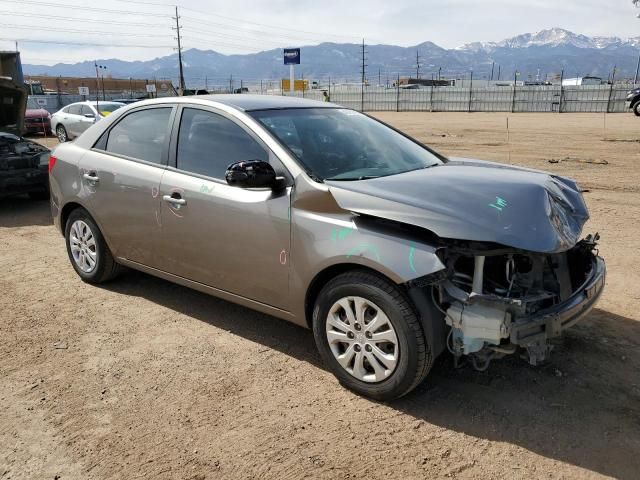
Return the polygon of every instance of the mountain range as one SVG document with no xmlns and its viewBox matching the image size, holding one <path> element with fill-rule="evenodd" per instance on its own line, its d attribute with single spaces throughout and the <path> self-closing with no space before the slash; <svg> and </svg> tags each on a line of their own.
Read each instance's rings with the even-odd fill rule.
<svg viewBox="0 0 640 480">
<path fill-rule="evenodd" d="M 408 47 L 381 44 L 365 46 L 366 74 L 370 83 L 392 81 L 397 75 L 416 77 L 416 52 L 419 56 L 420 76 L 427 78 L 440 73 L 443 78 L 463 78 L 474 72 L 474 78 L 489 78 L 493 69 L 493 78 L 511 79 L 518 70 L 521 79 L 543 79 L 550 74 L 559 74 L 562 69 L 566 77 L 593 75 L 607 79 L 616 66 L 616 78 L 634 78 L 640 51 L 640 37 L 625 39 L 614 37 L 592 37 L 578 34 L 559 28 L 553 28 L 534 33 L 527 33 L 497 42 L 472 42 L 453 49 L 445 49 L 430 41 Z M 284 67 L 282 49 L 273 49 L 257 53 L 225 55 L 212 50 L 194 49 L 183 51 L 184 72 L 188 87 L 228 85 L 232 75 L 236 86 L 240 80 L 254 84 L 262 80 L 288 77 L 288 67 Z M 329 76 L 335 82 L 359 81 L 362 58 L 362 46 L 356 43 L 326 43 L 301 47 L 301 63 L 295 76 L 326 81 Z M 97 63 L 107 66 L 109 75 L 119 78 L 176 79 L 178 75 L 177 53 L 145 61 L 124 61 L 116 59 L 99 59 Z M 95 76 L 94 60 L 72 64 L 60 63 L 52 66 L 24 64 L 23 68 L 26 75 L 78 76 Z"/>
</svg>

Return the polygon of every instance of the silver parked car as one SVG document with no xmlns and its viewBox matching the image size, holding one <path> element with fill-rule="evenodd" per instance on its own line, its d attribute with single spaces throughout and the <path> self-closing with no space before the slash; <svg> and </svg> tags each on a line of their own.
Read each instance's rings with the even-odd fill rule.
<svg viewBox="0 0 640 480">
<path fill-rule="evenodd" d="M 99 120 L 107 116 L 116 110 L 124 106 L 124 103 L 103 101 L 87 101 L 74 103 L 66 106 L 51 116 L 51 128 L 55 133 L 60 142 L 65 142 L 73 139 L 77 137 Z"/>
<path fill-rule="evenodd" d="M 124 265 L 314 329 L 315 340 L 323 359 L 342 384 L 359 393 L 384 401 L 406 394 L 425 378 L 437 356 L 448 350 L 457 362 L 465 356 L 476 369 L 485 370 L 492 360 L 518 351 L 534 365 L 548 357 L 550 341 L 587 314 L 603 292 L 606 266 L 596 252 L 597 234 L 581 239 L 581 231 L 589 213 L 574 181 L 537 171 L 470 159 L 446 158 L 400 132 L 361 113 L 329 103 L 282 97 L 243 95 L 222 95 L 157 99 L 140 102 L 120 109 L 86 131 L 76 142 L 58 145 L 50 160 L 51 205 L 55 222 L 65 236 L 70 263 L 82 279 L 93 284 L 111 280 Z"/>
</svg>

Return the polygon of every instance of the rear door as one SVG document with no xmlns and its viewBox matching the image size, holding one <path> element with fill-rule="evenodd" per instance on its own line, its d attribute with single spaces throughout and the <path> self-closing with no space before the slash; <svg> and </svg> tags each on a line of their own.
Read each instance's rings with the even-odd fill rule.
<svg viewBox="0 0 640 480">
<path fill-rule="evenodd" d="M 171 147 L 170 165 L 163 178 L 160 190 L 162 219 L 162 239 L 158 256 L 162 270 L 229 292 L 285 310 L 289 310 L 288 289 L 290 230 L 289 212 L 291 187 L 276 192 L 269 189 L 245 189 L 229 186 L 224 179 L 228 164 L 243 160 L 265 160 L 272 164 L 279 175 L 288 175 L 279 161 L 248 129 L 226 114 L 212 109 L 185 107 L 181 109 L 177 145 Z"/>
<path fill-rule="evenodd" d="M 114 255 L 153 267 L 160 226 L 160 199 L 158 195 L 161 179 L 167 165 L 170 128 L 176 109 L 171 105 L 160 105 L 134 110 L 126 114 L 105 133 L 80 161 L 80 167 L 84 192 L 88 197 L 92 211 Z"/>
</svg>

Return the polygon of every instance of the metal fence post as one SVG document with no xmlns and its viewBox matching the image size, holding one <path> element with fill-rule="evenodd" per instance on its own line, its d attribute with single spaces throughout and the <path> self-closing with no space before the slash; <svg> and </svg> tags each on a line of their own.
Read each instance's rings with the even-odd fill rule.
<svg viewBox="0 0 640 480">
<path fill-rule="evenodd" d="M 513 93 L 512 98 L 512 105 L 511 112 L 513 113 L 515 112 L 516 92 L 516 88 L 518 72 L 516 71 L 514 75 Z"/>
<path fill-rule="evenodd" d="M 615 80 L 616 67 L 614 65 L 614 68 L 612 74 L 608 100 L 607 104 L 607 108 L 606 113 L 610 113 L 611 100 L 612 96 L 613 88 Z"/>
<path fill-rule="evenodd" d="M 432 81 L 432 84 L 430 88 L 430 112 L 433 112 L 433 92 L 434 86 Z"/>
<path fill-rule="evenodd" d="M 400 83 L 400 77 L 398 74 L 396 85 L 396 112 L 399 112 L 399 107 Z"/>
<path fill-rule="evenodd" d="M 560 114 L 563 110 L 564 92 L 563 84 L 564 76 L 564 70 L 561 71 L 560 86 L 560 93 L 559 106 L 558 110 Z"/>
<path fill-rule="evenodd" d="M 470 85 L 469 89 L 470 89 L 469 93 L 468 108 L 468 113 L 472 112 L 471 111 L 472 96 L 473 80 L 473 71 L 471 71 L 470 78 Z"/>
</svg>

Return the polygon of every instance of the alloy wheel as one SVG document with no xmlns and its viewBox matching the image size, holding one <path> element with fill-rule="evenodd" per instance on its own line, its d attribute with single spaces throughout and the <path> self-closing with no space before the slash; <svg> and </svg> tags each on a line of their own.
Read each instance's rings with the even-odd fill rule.
<svg viewBox="0 0 640 480">
<path fill-rule="evenodd" d="M 81 220 L 76 220 L 71 226 L 69 233 L 69 243 L 72 256 L 77 267 L 85 273 L 90 273 L 95 269 L 97 261 L 97 253 L 95 237 L 88 224 Z"/>
<path fill-rule="evenodd" d="M 350 374 L 359 380 L 370 383 L 385 380 L 393 373 L 397 365 L 399 357 L 399 343 L 394 327 L 385 313 L 374 303 L 364 298 L 356 296 L 348 296 L 336 301 L 329 311 L 326 322 L 326 335 L 330 349 L 338 363 Z"/>
<path fill-rule="evenodd" d="M 60 143 L 63 143 L 67 141 L 67 134 L 65 128 L 61 125 L 56 128 L 56 135 Z"/>
</svg>

